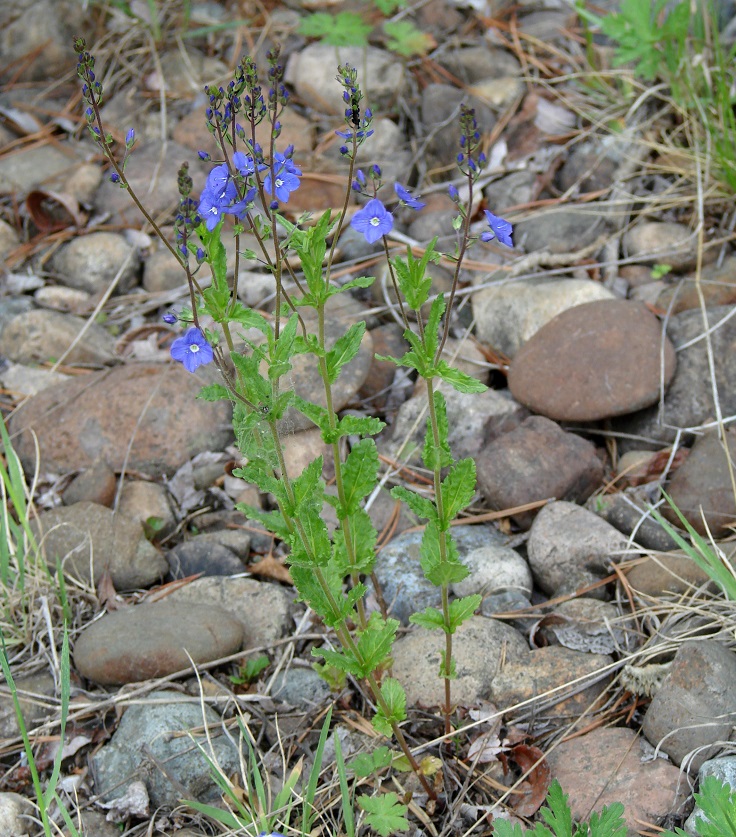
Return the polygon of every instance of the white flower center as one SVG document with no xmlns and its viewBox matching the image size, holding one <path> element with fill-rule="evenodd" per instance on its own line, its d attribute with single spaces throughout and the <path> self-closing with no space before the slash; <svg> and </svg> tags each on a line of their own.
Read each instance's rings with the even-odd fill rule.
<svg viewBox="0 0 736 837">
<path fill-rule="evenodd" d="M 282 186 L 284 181 L 282 179 L 278 178 L 277 178 L 275 182 L 276 183 L 276 187 L 279 188 Z"/>
<path fill-rule="evenodd" d="M 190 352 L 193 353 L 197 353 L 200 349 L 200 347 L 196 344 L 192 344 L 190 347 Z"/>
<path fill-rule="evenodd" d="M 216 215 L 218 214 L 219 210 L 217 206 L 212 206 L 210 210 L 209 210 L 211 214 Z"/>
<path fill-rule="evenodd" d="M 380 222 L 380 219 L 376 216 L 375 216 L 370 219 L 370 222 L 369 222 L 371 226 L 375 227 L 379 226 Z"/>
</svg>

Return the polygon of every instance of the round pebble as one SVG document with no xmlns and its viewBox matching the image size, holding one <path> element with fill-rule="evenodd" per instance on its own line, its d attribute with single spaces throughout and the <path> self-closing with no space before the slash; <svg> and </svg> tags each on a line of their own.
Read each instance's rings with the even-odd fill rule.
<svg viewBox="0 0 736 837">
<path fill-rule="evenodd" d="M 509 370 L 509 386 L 515 398 L 533 411 L 559 421 L 593 421 L 631 413 L 655 403 L 659 397 L 661 378 L 666 386 L 673 377 L 676 363 L 674 348 L 666 337 L 663 345 L 660 323 L 643 304 L 624 300 L 599 300 L 568 309 L 540 329 L 516 355 Z M 662 372 L 660 358 L 663 353 L 664 367 Z"/>
</svg>

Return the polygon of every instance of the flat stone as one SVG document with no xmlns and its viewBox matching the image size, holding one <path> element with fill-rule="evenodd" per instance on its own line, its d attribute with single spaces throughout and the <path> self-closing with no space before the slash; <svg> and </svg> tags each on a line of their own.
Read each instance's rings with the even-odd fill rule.
<svg viewBox="0 0 736 837">
<path fill-rule="evenodd" d="M 736 256 L 728 255 L 720 266 L 716 264 L 704 266 L 699 286 L 707 307 L 736 304 Z M 698 293 L 698 283 L 694 277 L 686 276 L 677 282 L 669 285 L 659 295 L 656 302 L 658 308 L 676 314 L 689 309 L 700 308 L 700 297 Z"/>
<path fill-rule="evenodd" d="M 623 803 L 627 835 L 639 835 L 642 823 L 659 823 L 667 814 L 680 813 L 689 793 L 687 782 L 681 777 L 677 767 L 661 759 L 646 760 L 636 733 L 628 728 L 598 728 L 583 736 L 559 743 L 547 756 L 553 778 L 557 779 L 568 796 L 573 818 L 588 821 L 590 814 L 615 803 Z"/>
<path fill-rule="evenodd" d="M 653 503 L 652 498 L 647 493 L 647 485 L 642 485 L 624 489 L 613 494 L 596 496 L 588 502 L 588 507 L 606 521 L 641 547 L 662 552 L 666 552 L 678 548 L 675 540 L 647 513 Z M 646 456 L 651 459 L 651 452 L 647 452 Z"/>
<path fill-rule="evenodd" d="M 666 337 L 662 342 L 662 331 L 658 320 L 643 304 L 624 300 L 600 300 L 570 308 L 543 326 L 517 353 L 509 369 L 508 385 L 515 398 L 533 411 L 559 421 L 594 421 L 630 413 L 644 408 L 658 401 L 662 382 L 667 387 L 675 372 L 676 361 L 674 347 Z"/>
<path fill-rule="evenodd" d="M 674 222 L 642 221 L 634 226 L 623 235 L 623 246 L 625 253 L 641 262 L 666 264 L 676 270 L 694 269 L 697 257 L 697 233 L 687 225 Z M 717 257 L 717 248 L 710 248 L 704 251 L 706 259 L 710 261 Z"/>
<path fill-rule="evenodd" d="M 589 206 L 582 205 L 578 207 L 570 204 L 560 208 L 546 209 L 534 212 L 532 216 L 515 224 L 514 239 L 516 247 L 522 247 L 528 252 L 545 250 L 551 253 L 568 253 L 575 252 L 591 244 L 605 231 L 605 221 L 603 215 L 597 210 Z"/>
<path fill-rule="evenodd" d="M 452 593 L 456 596 L 463 597 L 478 593 L 484 596 L 511 590 L 519 592 L 526 596 L 530 596 L 532 591 L 532 575 L 526 560 L 512 548 L 501 543 L 490 542 L 486 545 L 469 551 L 463 555 L 463 562 L 469 570 L 469 574 L 464 580 L 451 584 Z"/>
<path fill-rule="evenodd" d="M 35 809 L 29 800 L 19 794 L 11 792 L 0 792 L 0 834 L 24 837 L 36 832 L 37 822 Z"/>
<path fill-rule="evenodd" d="M 501 709 L 509 709 L 522 702 L 531 701 L 521 712 L 531 713 L 535 719 L 543 718 L 567 721 L 578 716 L 592 704 L 605 689 L 610 679 L 610 674 L 599 675 L 600 670 L 612 662 L 612 658 L 607 655 L 587 653 L 555 645 L 530 651 L 527 655 L 506 662 L 493 680 L 489 698 Z M 590 684 L 583 688 L 579 679 L 590 676 Z M 552 689 L 560 689 L 551 695 L 544 694 Z M 569 690 L 558 688 L 571 683 Z"/>
<path fill-rule="evenodd" d="M 536 584 L 548 594 L 554 593 L 570 578 L 582 573 L 588 574 L 591 580 L 604 577 L 610 573 L 614 564 L 622 559 L 627 548 L 627 539 L 612 526 L 591 512 L 573 503 L 560 501 L 548 504 L 538 514 L 532 526 L 527 546 L 528 559 Z"/>
<path fill-rule="evenodd" d="M 47 719 L 53 712 L 48 706 L 52 703 L 56 693 L 54 678 L 48 671 L 42 671 L 35 674 L 14 678 L 25 727 L 28 731 Z M 0 739 L 13 739 L 20 735 L 20 731 L 13 701 L 10 695 L 0 694 Z M 6 834 L 0 827 L 0 834 Z"/>
<path fill-rule="evenodd" d="M 457 679 L 452 681 L 452 699 L 454 704 L 471 705 L 488 696 L 491 685 L 505 661 L 525 659 L 528 654 L 528 643 L 515 629 L 499 621 L 481 616 L 473 616 L 458 629 L 453 638 L 453 657 L 457 666 Z M 393 673 L 406 689 L 407 705 L 438 706 L 444 703 L 444 682 L 438 675 L 442 652 L 445 646 L 444 634 L 440 631 L 432 631 L 422 628 L 417 628 L 394 643 L 392 654 L 394 660 Z"/>
<path fill-rule="evenodd" d="M 736 430 L 732 427 L 726 430 L 727 455 L 717 430 L 711 431 L 697 440 L 685 462 L 678 468 L 669 485 L 668 492 L 674 504 L 688 521 L 700 534 L 705 535 L 709 532 L 716 538 L 727 533 L 736 521 L 736 506 L 728 463 L 728 457 L 733 461 L 736 456 Z M 663 515 L 672 523 L 681 527 L 678 516 L 669 505 L 665 504 L 662 509 Z"/>
<path fill-rule="evenodd" d="M 642 726 L 643 733 L 651 744 L 666 753 L 676 765 L 695 772 L 707 760 L 717 755 L 731 736 L 736 718 L 736 655 L 724 645 L 714 640 L 708 639 L 687 642 L 680 646 L 673 660 L 671 669 L 647 709 Z"/>
<path fill-rule="evenodd" d="M 77 237 L 61 247 L 53 256 L 51 267 L 60 277 L 64 285 L 93 294 L 101 293 L 107 290 L 114 278 L 120 273 L 114 293 L 126 293 L 136 284 L 140 258 L 137 252 L 120 234 L 108 232 L 96 232 L 88 235 Z"/>
<path fill-rule="evenodd" d="M 126 467 L 154 477 L 173 473 L 190 458 L 205 450 L 223 450 L 231 440 L 230 407 L 226 402 L 208 403 L 196 398 L 203 381 L 198 375 L 187 373 L 180 364 L 133 364 L 75 378 L 44 390 L 24 403 L 9 422 L 16 450 L 27 472 L 32 472 L 36 462 L 36 449 L 32 429 L 38 440 L 42 471 L 63 472 L 78 470 L 101 456 L 116 472 Z"/>
<path fill-rule="evenodd" d="M 709 581 L 709 576 L 688 556 L 683 553 L 661 552 L 646 556 L 626 573 L 627 582 L 634 591 L 653 598 L 657 598 L 667 593 L 678 596 L 701 586 Z"/>
<path fill-rule="evenodd" d="M 103 685 L 117 685 L 162 677 L 190 667 L 192 659 L 195 664 L 209 662 L 234 653 L 241 648 L 243 637 L 242 625 L 229 614 L 218 607 L 199 604 L 163 601 L 128 607 L 107 614 L 87 627 L 78 638 L 74 650 L 74 661 L 77 669 L 83 677 Z"/>
<path fill-rule="evenodd" d="M 72 315 L 50 310 L 38 309 L 19 314 L 4 327 L 0 336 L 0 354 L 20 364 L 39 363 L 64 357 L 67 364 L 98 365 L 110 364 L 115 359 L 113 338 L 103 327 L 95 323 L 88 327 L 86 321 Z M 84 335 L 78 339 L 82 329 L 86 329 Z M 74 343 L 74 348 L 68 351 Z"/>
<path fill-rule="evenodd" d="M 492 509 L 502 510 L 541 500 L 552 498 L 582 502 L 599 487 L 603 474 L 603 467 L 596 454 L 594 445 L 578 436 L 564 431 L 549 419 L 539 416 L 531 416 L 515 429 L 498 437 L 489 443 L 477 458 L 478 486 Z M 513 519 L 522 527 L 528 528 L 536 515 L 535 511 L 515 514 Z"/>
<path fill-rule="evenodd" d="M 109 573 L 116 590 L 130 590 L 151 585 L 161 580 L 167 569 L 166 561 L 156 548 L 147 541 L 140 523 L 115 513 L 110 509 L 87 500 L 70 506 L 56 508 L 43 513 L 30 524 L 42 542 L 49 568 L 55 568 L 57 559 L 61 562 L 63 574 L 97 584 L 105 572 Z"/>
</svg>

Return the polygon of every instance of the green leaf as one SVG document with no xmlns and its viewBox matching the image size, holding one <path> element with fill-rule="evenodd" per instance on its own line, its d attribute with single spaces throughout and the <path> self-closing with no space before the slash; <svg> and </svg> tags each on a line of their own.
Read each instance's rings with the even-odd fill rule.
<svg viewBox="0 0 736 837">
<path fill-rule="evenodd" d="M 435 629 L 445 630 L 444 616 L 441 610 L 433 607 L 427 607 L 424 611 L 411 614 L 409 618 L 410 622 L 430 630 L 437 630 Z"/>
<path fill-rule="evenodd" d="M 378 434 L 386 425 L 382 420 L 376 418 L 370 417 L 357 416 L 348 414 L 338 421 L 338 428 L 340 436 L 353 435 L 370 436 Z"/>
<path fill-rule="evenodd" d="M 437 587 L 462 581 L 470 574 L 468 568 L 459 561 L 457 546 L 449 531 L 444 533 L 446 548 L 446 559 L 442 561 L 439 540 L 441 534 L 436 523 L 432 521 L 426 524 L 420 547 L 420 563 L 427 579 Z"/>
<path fill-rule="evenodd" d="M 392 725 L 401 723 L 406 717 L 406 696 L 404 690 L 399 681 L 390 677 L 386 677 L 381 685 L 381 694 L 385 708 L 379 704 L 378 708 L 372 722 L 375 729 L 389 738 L 392 734 Z"/>
<path fill-rule="evenodd" d="M 226 387 L 220 384 L 212 384 L 203 386 L 197 396 L 197 398 L 205 401 L 212 402 L 220 400 L 230 400 L 230 394 Z"/>
<path fill-rule="evenodd" d="M 384 16 L 388 16 L 392 14 L 397 10 L 405 6 L 406 4 L 406 0 L 374 0 L 374 5 Z"/>
<path fill-rule="evenodd" d="M 434 522 L 439 522 L 439 517 L 435 505 L 428 499 L 414 492 L 407 489 L 403 486 L 396 486 L 391 491 L 391 496 L 395 499 L 405 502 L 416 515 Z"/>
<path fill-rule="evenodd" d="M 444 360 L 440 360 L 437 365 L 436 374 L 443 380 L 451 385 L 456 390 L 463 393 L 480 393 L 486 391 L 487 386 L 477 379 L 451 366 Z"/>
<path fill-rule="evenodd" d="M 373 439 L 362 439 L 351 449 L 342 466 L 342 474 L 345 502 L 344 515 L 354 512 L 360 507 L 361 500 L 371 492 L 378 480 L 379 459 L 376 445 Z"/>
<path fill-rule="evenodd" d="M 321 516 L 321 504 L 318 508 L 302 504 L 299 510 L 298 524 L 300 534 L 292 536 L 291 542 L 292 552 L 294 556 L 300 545 L 306 552 L 312 565 L 324 567 L 328 564 L 331 556 L 331 544 L 326 525 Z"/>
<path fill-rule="evenodd" d="M 307 466 L 297 478 L 292 481 L 292 489 L 295 497 L 293 508 L 286 508 L 287 513 L 294 517 L 298 517 L 303 509 L 309 504 L 321 510 L 322 506 L 324 490 L 324 483 L 322 479 L 323 457 L 320 455 L 311 462 Z"/>
<path fill-rule="evenodd" d="M 343 521 L 343 527 L 337 530 L 334 536 L 335 558 L 342 572 L 346 575 L 355 571 L 367 575 L 371 573 L 375 564 L 376 556 L 375 546 L 377 537 L 377 533 L 369 515 L 365 510 L 359 507 L 349 514 Z M 346 530 L 349 534 L 355 563 L 350 562 L 345 543 Z"/>
<path fill-rule="evenodd" d="M 357 645 L 362 663 L 362 671 L 359 677 L 366 677 L 388 659 L 396 632 L 399 626 L 398 620 L 389 618 L 384 620 L 379 612 L 372 612 L 365 629 L 358 633 Z"/>
<path fill-rule="evenodd" d="M 274 534 L 282 540 L 286 540 L 290 535 L 290 531 L 280 511 L 275 511 L 265 512 L 257 508 L 244 503 L 237 503 L 234 508 L 243 513 L 248 519 L 258 521 L 270 532 Z"/>
<path fill-rule="evenodd" d="M 548 807 L 541 807 L 540 813 L 545 822 L 552 828 L 556 837 L 572 837 L 572 817 L 567 795 L 564 794 L 558 781 L 554 780 L 550 786 L 547 799 Z"/>
<path fill-rule="evenodd" d="M 362 276 L 351 280 L 338 287 L 333 287 L 334 291 L 341 293 L 353 289 L 362 289 L 369 288 L 375 281 L 375 276 Z"/>
<path fill-rule="evenodd" d="M 382 837 L 390 837 L 397 832 L 404 831 L 409 828 L 409 823 L 405 815 L 408 810 L 407 806 L 400 803 L 397 794 L 393 792 L 389 792 L 376 797 L 370 797 L 366 795 L 362 795 L 357 798 L 357 802 L 366 814 L 364 820 L 365 824 L 376 831 Z"/>
<path fill-rule="evenodd" d="M 347 598 L 343 596 L 342 581 L 342 576 L 332 571 L 329 566 L 322 569 L 322 574 L 326 581 L 330 596 L 323 588 L 313 566 L 306 564 L 304 566 L 292 564 L 290 568 L 291 577 L 299 594 L 299 599 L 309 605 L 324 621 L 328 626 L 333 627 L 341 622 L 344 618 L 345 603 Z"/>
<path fill-rule="evenodd" d="M 455 463 L 446 477 L 441 484 L 441 493 L 443 505 L 443 516 L 440 522 L 440 530 L 447 530 L 459 511 L 467 507 L 472 501 L 475 494 L 476 480 L 476 472 L 474 459 L 466 458 Z"/>
<path fill-rule="evenodd" d="M 266 336 L 270 329 L 270 325 L 263 315 L 258 312 L 248 308 L 238 301 L 230 308 L 229 315 L 230 320 L 238 323 L 247 329 L 255 328 Z"/>
<path fill-rule="evenodd" d="M 342 367 L 352 360 L 359 352 L 366 325 L 364 320 L 354 324 L 336 341 L 334 347 L 326 354 L 327 372 L 329 383 L 334 383 L 339 375 Z"/>
<path fill-rule="evenodd" d="M 435 446 L 430 418 L 428 415 L 422 459 L 425 465 L 429 470 L 441 469 L 450 465 L 453 460 L 449 444 L 449 426 L 447 416 L 445 396 L 438 389 L 433 392 L 433 399 L 439 439 L 439 447 Z"/>
<path fill-rule="evenodd" d="M 702 812 L 701 816 L 696 819 L 696 829 L 701 837 L 736 837 L 736 791 L 727 784 L 723 783 L 713 776 L 707 776 L 700 785 L 699 793 L 695 793 L 695 799 Z M 672 837 L 668 833 L 662 837 Z"/>
<path fill-rule="evenodd" d="M 394 753 L 389 747 L 383 745 L 378 747 L 370 753 L 359 754 L 347 764 L 347 767 L 353 771 L 356 776 L 364 778 L 391 765 L 393 759 Z"/>
<path fill-rule="evenodd" d="M 319 12 L 306 17 L 300 24 L 298 31 L 302 36 L 318 38 L 325 43 L 336 46 L 364 46 L 368 44 L 368 37 L 372 29 L 371 25 L 365 22 L 361 16 L 350 12 L 341 12 L 334 16 L 323 12 Z"/>
<path fill-rule="evenodd" d="M 482 596 L 478 594 L 474 594 L 469 596 L 457 599 L 451 601 L 449 606 L 450 626 L 449 633 L 454 633 L 465 621 L 471 617 L 480 606 L 482 601 Z"/>
<path fill-rule="evenodd" d="M 430 364 L 434 363 L 434 357 L 437 351 L 439 340 L 438 335 L 441 319 L 446 307 L 444 296 L 440 293 L 432 303 L 425 331 L 425 338 L 426 352 Z"/>
<path fill-rule="evenodd" d="M 396 53 L 405 57 L 423 56 L 436 46 L 436 40 L 429 34 L 415 27 L 410 21 L 403 20 L 399 21 L 385 21 L 383 28 L 389 39 L 386 44 L 389 49 Z"/>
</svg>

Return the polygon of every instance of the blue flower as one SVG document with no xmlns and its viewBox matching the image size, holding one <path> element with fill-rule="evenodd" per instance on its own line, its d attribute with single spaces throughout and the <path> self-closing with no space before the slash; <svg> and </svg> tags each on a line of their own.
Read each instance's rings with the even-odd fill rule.
<svg viewBox="0 0 736 837">
<path fill-rule="evenodd" d="M 484 210 L 486 216 L 491 230 L 481 234 L 481 240 L 488 241 L 495 239 L 500 243 L 513 248 L 512 235 L 513 229 L 511 223 L 499 217 L 494 215 L 489 210 Z"/>
<path fill-rule="evenodd" d="M 171 357 L 176 361 L 182 363 L 187 371 L 192 373 L 200 366 L 210 363 L 213 359 L 213 352 L 212 348 L 199 328 L 192 327 L 184 335 L 178 338 L 172 343 L 170 351 Z"/>
<path fill-rule="evenodd" d="M 404 186 L 397 182 L 394 185 L 395 191 L 400 200 L 407 206 L 413 209 L 419 210 L 426 206 L 426 203 L 420 201 L 412 196 Z"/>
<path fill-rule="evenodd" d="M 222 218 L 228 206 L 237 193 L 234 184 L 232 184 L 232 190 L 226 189 L 219 194 L 206 188 L 202 193 L 198 207 L 198 213 L 203 217 L 206 227 L 209 231 L 213 231 Z"/>
<path fill-rule="evenodd" d="M 373 198 L 359 211 L 354 215 L 350 223 L 353 228 L 364 236 L 367 242 L 372 244 L 391 231 L 393 224 L 393 217 L 378 198 Z"/>
<path fill-rule="evenodd" d="M 233 164 L 240 174 L 244 177 L 252 176 L 255 172 L 256 165 L 254 159 L 252 157 L 241 152 L 235 152 L 233 155 Z M 258 165 L 258 171 L 261 171 L 267 168 L 266 164 L 260 163 Z"/>
<path fill-rule="evenodd" d="M 177 323 L 178 318 L 175 314 L 171 313 L 167 313 L 162 316 L 162 320 L 168 324 L 172 325 Z"/>
<path fill-rule="evenodd" d="M 300 170 L 287 155 L 276 152 L 274 156 L 272 169 L 266 176 L 264 180 L 264 190 L 269 194 L 275 195 L 277 199 L 283 203 L 288 202 L 291 193 L 300 187 L 299 177 L 303 174 Z"/>
</svg>

